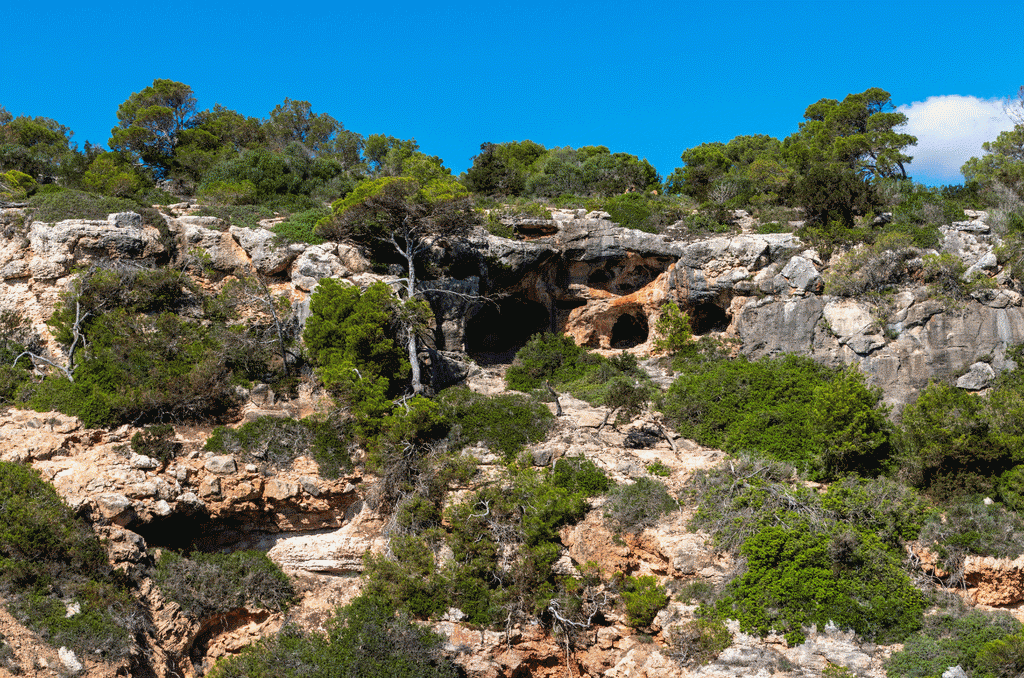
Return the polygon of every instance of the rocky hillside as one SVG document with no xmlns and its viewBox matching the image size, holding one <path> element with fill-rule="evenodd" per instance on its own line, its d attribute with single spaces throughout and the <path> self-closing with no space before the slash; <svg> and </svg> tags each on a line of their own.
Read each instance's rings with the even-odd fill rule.
<svg viewBox="0 0 1024 678">
<path fill-rule="evenodd" d="M 488 397 L 507 392 L 504 374 L 513 357 L 537 332 L 559 332 L 602 355 L 634 354 L 657 387 L 667 389 L 673 378 L 669 360 L 652 357 L 665 304 L 673 301 L 689 314 L 694 336 L 723 339 L 751 359 L 795 353 L 829 366 L 855 365 L 898 413 L 933 380 L 952 381 L 961 389 L 983 392 L 1009 364 L 1005 350 L 1024 341 L 1021 295 L 1008 285 L 983 211 L 942 227 L 941 251 L 909 250 L 900 255 L 895 292 L 883 296 L 867 294 L 876 259 L 850 266 L 858 252 L 818 252 L 791 233 L 760 234 L 749 216 L 737 213 L 735 233 L 696 240 L 620 228 L 602 212 L 554 211 L 550 220 L 520 220 L 513 240 L 478 230 L 458 241 L 433 241 L 427 266 L 446 272 L 425 283 L 432 318 L 421 358 L 433 392 L 459 382 Z M 202 676 L 221 658 L 274 635 L 287 623 L 313 633 L 328 627 L 334 607 L 351 602 L 363 587 L 367 553 L 390 557 L 396 523 L 379 501 L 380 481 L 362 462 L 330 478 L 309 455 L 275 466 L 233 449 L 210 450 L 213 424 L 176 422 L 168 439 L 177 447 L 169 458 L 139 453 L 132 442 L 143 426 L 92 428 L 65 414 L 9 408 L 0 415 L 1 460 L 29 464 L 103 540 L 113 567 L 133 577 L 145 622 L 134 627 L 135 647 L 118 660 L 79 655 L 24 627 L 16 614 L 0 609 L 0 675 Z M 695 472 L 720 466 L 726 454 L 679 436 L 662 414 L 651 409 L 620 423 L 612 411 L 563 393 L 546 406 L 559 413 L 544 439 L 527 446 L 525 456 L 538 469 L 551 468 L 561 459 L 587 458 L 615 485 L 662 478 L 676 507 L 641 530 L 622 532 L 609 517 L 606 494 L 588 498 L 582 519 L 559 526 L 555 574 L 583 581 L 590 566 L 606 574 L 592 594 L 606 603 L 584 623 L 510 617 L 504 629 L 471 622 L 456 606 L 423 622 L 445 637 L 444 652 L 467 677 L 482 678 L 521 676 L 814 676 L 841 669 L 863 676 L 885 676 L 884 662 L 901 646 L 871 642 L 841 627 L 813 627 L 797 642 L 774 633 L 759 637 L 730 620 L 726 647 L 695 661 L 698 597 L 681 592 L 720 587 L 744 570 L 742 559 L 715 544 L 715 534 L 691 528 L 697 500 L 684 491 Z M 50 224 L 28 220 L 20 210 L 4 210 L 0 256 L 0 309 L 16 310 L 27 318 L 52 363 L 65 364 L 68 354 L 47 323 L 79 272 L 110 267 L 177 267 L 212 294 L 237 279 L 258 277 L 271 295 L 287 297 L 300 327 L 311 316 L 310 295 L 326 277 L 367 289 L 375 281 L 397 282 L 353 245 L 281 243 L 265 222 L 259 229 L 230 226 L 183 203 L 164 208 L 160 229 L 133 213 Z M 263 552 L 291 579 L 295 601 L 288 606 L 245 604 L 200 616 L 164 595 L 153 574 L 163 552 L 243 552 Z M 235 386 L 242 403 L 227 426 L 331 411 L 331 397 L 307 371 L 294 389 L 277 391 L 263 382 Z M 968 556 L 958 580 L 964 598 L 978 607 L 1016 611 L 1024 598 L 1024 562 Z M 611 573 L 639 581 L 648 576 L 675 595 L 640 626 L 614 598 Z M 504 474 L 501 455 L 481 444 L 466 449 L 476 464 L 476 475 L 453 483 L 449 508 Z M 924 258 L 951 254 L 966 275 L 978 273 L 991 284 L 938 286 Z M 935 580 L 950 581 L 933 556 L 913 548 L 909 557 Z M 36 361 L 37 377 L 49 368 Z"/>
</svg>

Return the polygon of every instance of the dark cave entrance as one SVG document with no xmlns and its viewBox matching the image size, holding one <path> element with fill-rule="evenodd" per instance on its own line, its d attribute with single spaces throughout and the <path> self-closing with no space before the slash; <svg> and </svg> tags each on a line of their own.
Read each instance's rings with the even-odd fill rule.
<svg viewBox="0 0 1024 678">
<path fill-rule="evenodd" d="M 147 523 L 133 525 L 128 527 L 146 540 L 147 546 L 164 548 L 183 553 L 189 553 L 194 551 L 207 552 L 216 552 L 232 546 L 250 536 L 241 520 L 213 520 L 204 510 L 190 513 L 173 513 L 164 517 L 157 517 Z"/>
<path fill-rule="evenodd" d="M 729 319 L 724 309 L 712 302 L 704 302 L 692 305 L 689 311 L 692 333 L 696 335 L 703 335 L 713 331 L 725 331 L 729 325 Z"/>
<path fill-rule="evenodd" d="M 503 364 L 511 363 L 519 349 L 535 334 L 552 331 L 551 313 L 543 304 L 521 298 L 507 298 L 492 304 L 488 303 L 467 320 L 465 332 L 465 352 L 480 365 Z"/>
<path fill-rule="evenodd" d="M 649 327 L 646 316 L 640 315 L 636 316 L 628 313 L 620 316 L 613 325 L 610 340 L 610 347 L 616 349 L 628 349 L 645 343 L 649 336 Z"/>
</svg>

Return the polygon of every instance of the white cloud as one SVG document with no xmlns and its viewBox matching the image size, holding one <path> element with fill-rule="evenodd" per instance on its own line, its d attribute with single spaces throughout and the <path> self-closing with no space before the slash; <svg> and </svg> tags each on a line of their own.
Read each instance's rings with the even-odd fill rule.
<svg viewBox="0 0 1024 678">
<path fill-rule="evenodd" d="M 900 106 L 896 110 L 905 114 L 909 122 L 900 131 L 916 136 L 918 140 L 917 146 L 907 148 L 905 152 L 914 157 L 907 171 L 917 180 L 926 183 L 957 183 L 963 181 L 959 169 L 967 159 L 984 154 L 980 144 L 995 139 L 1001 131 L 1012 129 L 1014 124 L 1004 110 L 1005 99 L 981 99 L 976 97 L 957 95 L 932 96 L 923 101 Z"/>
</svg>

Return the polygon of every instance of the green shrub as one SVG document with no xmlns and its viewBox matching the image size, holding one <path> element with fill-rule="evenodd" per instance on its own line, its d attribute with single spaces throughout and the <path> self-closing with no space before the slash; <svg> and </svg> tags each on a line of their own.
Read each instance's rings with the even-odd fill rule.
<svg viewBox="0 0 1024 678">
<path fill-rule="evenodd" d="M 509 393 L 490 397 L 475 393 L 465 388 L 452 388 L 441 393 L 438 399 L 451 428 L 448 437 L 450 448 L 456 449 L 480 443 L 511 460 L 527 445 L 541 441 L 553 424 L 554 418 L 547 406 L 527 396 Z"/>
<path fill-rule="evenodd" d="M 210 203 L 217 206 L 232 205 L 251 205 L 257 202 L 256 186 L 250 181 L 244 180 L 239 182 L 219 181 L 210 182 L 202 185 L 198 197 L 201 201 Z"/>
<path fill-rule="evenodd" d="M 975 656 L 976 669 L 978 674 L 987 678 L 1014 678 L 1024 672 L 1024 633 L 1016 633 L 1016 634 L 992 640 L 984 644 Z"/>
<path fill-rule="evenodd" d="M 610 492 L 608 500 L 604 506 L 604 516 L 617 533 L 638 533 L 647 527 L 653 526 L 664 514 L 676 509 L 678 505 L 668 492 L 664 484 L 651 478 L 641 477 L 631 484 L 617 486 Z"/>
<path fill-rule="evenodd" d="M 12 616 L 56 647 L 65 645 L 80 655 L 96 654 L 115 659 L 125 656 L 132 648 L 131 634 L 141 629 L 142 614 L 129 589 L 127 578 L 109 565 L 106 551 L 90 527 L 63 502 L 54 489 L 29 467 L 0 461 L 0 591 Z M 81 606 L 78 614 L 68 615 L 68 605 L 73 603 Z"/>
<path fill-rule="evenodd" d="M 709 602 L 713 599 L 715 592 L 715 588 L 710 582 L 700 579 L 694 579 L 681 586 L 677 591 L 675 596 L 677 600 L 688 603 L 698 602 L 703 603 Z"/>
<path fill-rule="evenodd" d="M 841 296 L 858 296 L 867 293 L 877 293 L 890 289 L 906 280 L 912 271 L 908 266 L 908 262 L 918 256 L 919 251 L 914 245 L 910 236 L 900 233 L 892 233 L 878 237 L 873 244 L 855 247 L 844 254 L 837 264 L 833 265 L 825 280 L 825 294 Z"/>
<path fill-rule="evenodd" d="M 286 242 L 305 243 L 316 245 L 321 244 L 325 241 L 316 235 L 314 228 L 318 220 L 331 216 L 330 210 L 318 207 L 298 212 L 289 216 L 285 221 L 278 224 L 271 229 L 280 239 Z"/>
<path fill-rule="evenodd" d="M 240 551 L 228 554 L 216 553 L 193 553 L 187 558 L 170 551 L 164 551 L 157 561 L 152 576 L 165 597 L 179 604 L 186 615 L 203 619 L 248 606 L 264 609 L 286 610 L 295 599 L 295 592 L 288 577 L 264 553 L 257 551 Z"/>
<path fill-rule="evenodd" d="M 349 452 L 349 441 L 343 426 L 337 421 L 327 417 L 312 416 L 301 420 L 264 416 L 248 422 L 237 428 L 216 427 L 205 443 L 205 449 L 223 454 L 236 454 L 244 461 L 275 469 L 288 468 L 298 456 L 308 455 L 318 463 L 321 475 L 330 478 L 338 477 L 341 470 L 351 469 L 352 463 Z"/>
<path fill-rule="evenodd" d="M 327 633 L 306 632 L 293 625 L 285 625 L 277 634 L 246 649 L 239 655 L 221 659 L 208 675 L 212 678 L 323 678 L 343 676 L 366 678 L 454 678 L 459 675 L 455 667 L 442 652 L 442 637 L 410 621 L 406 614 L 396 614 L 392 605 L 378 598 L 362 595 L 345 607 L 338 608 L 327 624 Z"/>
<path fill-rule="evenodd" d="M 774 630 L 784 634 L 790 646 L 804 642 L 804 629 L 814 625 L 821 629 L 830 622 L 843 629 L 852 629 L 863 638 L 875 642 L 898 642 L 920 628 L 926 601 L 899 566 L 899 562 L 874 535 L 843 530 L 817 534 L 806 527 L 794 529 L 770 525 L 747 540 L 740 549 L 748 564 L 746 572 L 727 586 L 722 599 L 716 604 L 716 614 L 722 618 L 736 618 L 745 632 L 764 635 Z"/>
<path fill-rule="evenodd" d="M 1011 422 L 1003 423 L 992 409 L 992 404 L 1002 402 L 995 394 L 988 401 L 958 388 L 938 383 L 932 383 L 902 412 L 902 431 L 898 441 L 900 452 L 898 467 L 901 479 L 920 489 L 933 498 L 940 501 L 976 494 L 995 494 L 1001 475 L 1015 467 L 1019 460 L 1019 439 L 1013 434 L 1018 426 Z"/>
<path fill-rule="evenodd" d="M 240 204 L 236 205 L 204 205 L 196 213 L 197 215 L 217 217 L 230 225 L 251 228 L 258 228 L 260 220 L 272 218 L 276 215 L 273 209 L 265 205 L 257 205 Z"/>
<path fill-rule="evenodd" d="M 662 477 L 667 477 L 671 475 L 671 469 L 659 460 L 645 466 L 646 469 L 650 474 Z"/>
<path fill-rule="evenodd" d="M 625 577 L 621 583 L 621 593 L 626 609 L 627 623 L 635 628 L 649 628 L 658 612 L 668 604 L 669 598 L 664 589 L 654 576 L 647 575 L 634 578 L 630 576 Z"/>
<path fill-rule="evenodd" d="M 654 345 L 656 351 L 664 352 L 674 355 L 686 352 L 694 348 L 691 324 L 688 314 L 682 311 L 676 303 L 670 302 L 663 305 L 661 309 L 662 313 L 656 324 L 657 338 Z"/>
<path fill-rule="evenodd" d="M 652 210 L 649 204 L 650 200 L 647 195 L 634 192 L 611 197 L 604 202 L 604 209 L 609 213 L 611 220 L 626 228 L 635 229 L 651 233 L 657 233 L 658 229 L 650 224 L 650 219 L 652 215 Z"/>
<path fill-rule="evenodd" d="M 157 227 L 162 226 L 166 232 L 166 224 L 156 211 L 150 207 L 129 199 L 109 197 L 75 190 L 66 189 L 53 192 L 39 192 L 28 201 L 35 220 L 51 223 L 69 219 L 84 219 L 101 220 L 106 219 L 109 214 L 130 211 L 140 214 L 146 224 Z"/>
<path fill-rule="evenodd" d="M 597 362 L 596 356 L 591 359 L 585 349 L 576 345 L 574 340 L 569 336 L 551 333 L 535 334 L 530 340 L 517 354 L 515 362 L 506 372 L 506 383 L 510 389 L 529 391 L 541 387 L 546 379 L 555 382 L 567 382 L 581 377 L 588 363 L 592 364 Z"/>
<path fill-rule="evenodd" d="M 1021 632 L 1021 624 L 1005 613 L 987 613 L 977 610 L 973 610 L 964 615 L 942 614 L 929 616 L 924 619 L 924 628 L 905 640 L 902 650 L 892 654 L 885 664 L 887 675 L 893 678 L 921 678 L 941 675 L 948 667 L 960 665 L 970 675 L 983 676 L 1014 676 L 1014 673 L 1000 673 L 1001 659 L 1010 658 L 1002 652 L 1011 648 L 1014 641 L 1008 640 Z M 1004 639 L 1009 642 L 997 646 L 992 644 Z"/>
<path fill-rule="evenodd" d="M 582 456 L 564 457 L 557 460 L 553 468 L 551 482 L 557 487 L 562 488 L 573 494 L 579 493 L 587 497 L 593 497 L 607 492 L 610 488 L 612 483 L 605 473 L 596 464 Z"/>
</svg>

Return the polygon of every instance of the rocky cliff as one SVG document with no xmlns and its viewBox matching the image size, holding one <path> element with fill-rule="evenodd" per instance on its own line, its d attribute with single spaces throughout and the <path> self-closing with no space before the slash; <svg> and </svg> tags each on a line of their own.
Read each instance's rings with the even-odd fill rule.
<svg viewBox="0 0 1024 678">
<path fill-rule="evenodd" d="M 555 211 L 553 220 L 522 223 L 520 239 L 508 240 L 481 231 L 449 249 L 438 244 L 431 254 L 436 269 L 449 272 L 428 285 L 462 294 L 427 294 L 434 316 L 431 348 L 459 364 L 451 373 L 482 393 L 502 390 L 502 367 L 535 331 L 557 331 L 597 350 L 649 354 L 663 303 L 674 300 L 691 315 L 694 332 L 736 338 L 740 351 L 752 357 L 799 352 L 831 365 L 856 363 L 894 407 L 908 403 L 932 379 L 958 378 L 961 387 L 981 390 L 1005 364 L 1004 348 L 1024 341 L 1021 295 L 1001 284 L 955 304 L 936 298 L 926 285 L 909 278 L 884 309 L 863 299 L 826 296 L 824 282 L 836 258 L 826 259 L 791 234 L 738 233 L 693 241 L 620 228 L 600 213 Z M 293 576 L 302 595 L 288 619 L 318 629 L 334 606 L 348 601 L 359 590 L 364 553 L 386 548 L 385 522 L 364 501 L 373 479 L 354 474 L 333 480 L 321 478 L 313 461 L 302 458 L 289 469 L 270 472 L 236 458 L 202 451 L 209 429 L 176 427 L 175 438 L 185 451 L 169 463 L 129 452 L 127 443 L 136 429 L 93 430 L 64 415 L 10 410 L 0 416 L 1 459 L 31 463 L 105 539 L 112 562 L 125 569 L 143 566 L 153 548 L 261 549 Z M 586 632 L 585 651 L 568 654 L 559 639 L 540 626 L 520 626 L 501 632 L 469 628 L 455 616 L 435 622 L 468 676 L 672 676 L 817 675 L 829 663 L 846 666 L 860 675 L 882 675 L 881 664 L 892 648 L 863 645 L 841 629 L 818 629 L 793 648 L 779 637 L 752 638 L 733 628 L 733 643 L 712 665 L 687 670 L 669 654 L 672 637 L 693 619 L 694 607 L 674 601 L 657 616 L 651 638 L 638 637 L 615 612 Z M 130 212 L 99 221 L 25 222 L 8 213 L 0 246 L 0 308 L 18 308 L 58 354 L 45 322 L 76 269 L 115 261 L 165 265 L 169 241 Z M 179 204 L 165 212 L 178 266 L 192 257 L 226 277 L 257 272 L 301 308 L 319 280 L 332 276 L 364 287 L 381 278 L 352 246 L 280 244 L 269 230 L 227 227 L 216 218 L 193 216 L 190 204 Z M 561 566 L 567 571 L 593 560 L 609 571 L 653 575 L 665 582 L 720 581 L 735 564 L 711 549 L 706 535 L 686 531 L 686 509 L 627 541 L 612 535 L 597 501 L 583 522 L 563 530 Z M 564 413 L 549 438 L 530 449 L 536 464 L 547 465 L 560 456 L 585 455 L 617 480 L 634 479 L 656 460 L 670 469 L 670 486 L 677 490 L 694 470 L 718 464 L 723 454 L 678 438 L 639 451 L 624 445 L 624 432 L 605 425 L 607 411 L 563 397 Z M 218 656 L 234 652 L 281 627 L 283 614 L 241 609 L 203 625 L 191 620 L 150 585 L 142 589 L 154 621 L 145 641 L 147 671 L 159 676 L 201 676 Z M 124 675 L 125 669 L 78 657 L 82 670 L 0 612 L 0 627 L 20 666 L 32 673 L 84 672 L 91 676 Z M 984 605 L 1016 608 L 1024 590 L 1020 562 L 980 560 L 968 563 L 967 590 Z M 1002 280 L 983 212 L 945 228 L 943 248 L 997 281 Z M 238 424 L 260 415 L 297 415 L 316 410 L 322 395 L 308 389 L 293 401 L 253 388 Z M 477 450 L 484 471 L 495 455 Z"/>
</svg>

